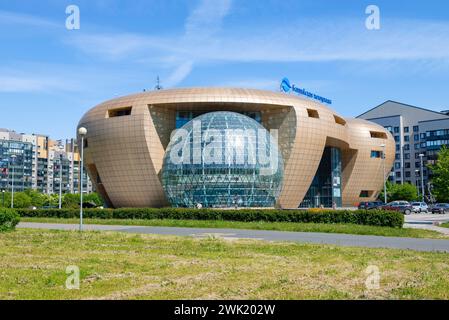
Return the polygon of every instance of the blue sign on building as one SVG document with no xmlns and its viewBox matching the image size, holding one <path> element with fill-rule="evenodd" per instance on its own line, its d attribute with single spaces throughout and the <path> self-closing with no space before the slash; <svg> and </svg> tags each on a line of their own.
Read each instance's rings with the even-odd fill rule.
<svg viewBox="0 0 449 320">
<path fill-rule="evenodd" d="M 322 103 L 332 104 L 332 100 L 325 98 L 301 88 L 296 87 L 294 84 L 291 84 L 288 78 L 284 78 L 281 82 L 280 88 L 281 92 L 288 93 L 293 92 L 299 95 L 306 96 L 306 97 L 320 101 Z"/>
</svg>

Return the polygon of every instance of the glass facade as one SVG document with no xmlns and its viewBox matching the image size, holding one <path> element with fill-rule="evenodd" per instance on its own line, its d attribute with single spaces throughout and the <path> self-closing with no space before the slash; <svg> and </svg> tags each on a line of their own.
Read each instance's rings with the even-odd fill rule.
<svg viewBox="0 0 449 320">
<path fill-rule="evenodd" d="M 193 119 L 206 113 L 211 112 L 209 111 L 177 111 L 176 114 L 176 129 L 178 129 L 182 127 L 186 124 Z M 249 117 L 253 119 L 259 123 L 261 123 L 261 116 L 260 112 L 248 112 L 244 111 L 242 112 L 238 112 L 238 113 Z"/>
<path fill-rule="evenodd" d="M 269 132 L 256 121 L 242 114 L 231 112 L 210 112 L 202 115 L 184 125 L 173 137 L 166 151 L 162 172 L 162 184 L 168 199 L 173 207 L 193 207 L 197 206 L 217 208 L 221 207 L 274 207 L 281 191 L 283 178 L 283 159 L 276 142 L 272 138 Z"/>
<path fill-rule="evenodd" d="M 14 191 L 22 191 L 26 189 L 32 188 L 32 179 L 33 145 L 30 143 L 4 140 L 0 142 L 0 189 L 5 190 L 11 190 L 14 176 Z"/>
<path fill-rule="evenodd" d="M 300 207 L 305 208 L 320 208 L 318 207 L 332 208 L 334 205 L 338 207 L 342 207 L 342 201 L 341 188 L 342 184 L 341 175 L 342 171 L 341 150 L 337 148 L 330 147 L 326 147 L 317 172 L 309 189 Z"/>
</svg>

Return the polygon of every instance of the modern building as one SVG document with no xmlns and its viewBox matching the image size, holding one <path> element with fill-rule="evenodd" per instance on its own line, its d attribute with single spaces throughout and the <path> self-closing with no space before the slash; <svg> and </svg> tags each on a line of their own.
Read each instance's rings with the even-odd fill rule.
<svg viewBox="0 0 449 320">
<path fill-rule="evenodd" d="M 25 134 L 6 129 L 0 129 L 0 190 L 11 190 L 14 181 L 14 191 L 22 191 L 26 189 L 34 189 L 47 194 L 59 193 L 59 186 L 62 175 L 62 193 L 79 193 L 80 158 L 76 144 L 73 139 L 64 144 L 60 141 L 51 140 L 48 136 L 36 134 Z M 92 185 L 86 175 L 84 189 L 88 192 L 92 192 Z"/>
<path fill-rule="evenodd" d="M 386 101 L 380 105 L 362 114 L 358 118 L 375 122 L 391 132 L 395 140 L 395 158 L 394 167 L 390 176 L 390 180 L 396 183 L 410 183 L 416 185 L 422 193 L 422 182 L 424 182 L 424 190 L 428 190 L 427 185 L 431 177 L 431 172 L 426 165 L 430 164 L 434 164 L 437 157 L 438 152 L 442 145 L 449 145 L 449 111 L 438 112 L 394 101 Z M 423 181 L 421 181 L 421 170 L 423 173 Z M 422 157 L 423 167 L 421 167 L 421 159 Z"/>
<path fill-rule="evenodd" d="M 359 119 L 346 119 L 322 104 L 290 94 L 258 90 L 222 88 L 193 88 L 153 91 L 117 98 L 103 103 L 88 111 L 80 121 L 78 127 L 88 129 L 84 138 L 85 166 L 96 189 L 111 207 L 161 207 L 171 205 L 177 207 L 278 207 L 287 208 L 310 207 L 353 206 L 360 202 L 376 199 L 387 175 L 385 168 L 391 168 L 394 161 L 395 142 L 389 131 L 374 123 Z"/>
</svg>

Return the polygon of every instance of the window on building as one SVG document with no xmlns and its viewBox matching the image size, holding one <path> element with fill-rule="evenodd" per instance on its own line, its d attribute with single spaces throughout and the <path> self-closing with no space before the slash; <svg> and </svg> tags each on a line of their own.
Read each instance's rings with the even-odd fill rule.
<svg viewBox="0 0 449 320">
<path fill-rule="evenodd" d="M 420 135 L 420 139 L 423 140 L 427 139 L 426 138 L 426 134 L 425 133 L 421 133 Z"/>
<path fill-rule="evenodd" d="M 382 151 L 380 151 L 372 150 L 371 153 L 371 158 L 382 158 Z"/>
<path fill-rule="evenodd" d="M 409 135 L 405 135 L 404 137 L 404 141 L 407 142 L 411 141 L 410 140 L 410 136 Z"/>
<path fill-rule="evenodd" d="M 419 134 L 415 134 L 414 136 L 414 140 L 417 141 L 419 140 Z"/>
<path fill-rule="evenodd" d="M 415 143 L 417 144 L 414 144 L 414 149 L 419 149 L 420 148 L 420 144 L 419 143 Z"/>
<path fill-rule="evenodd" d="M 406 169 L 410 169 L 411 167 L 411 163 L 409 162 L 405 162 L 404 166 L 405 166 Z"/>
<path fill-rule="evenodd" d="M 336 123 L 341 125 L 344 126 L 346 125 L 346 121 L 342 118 L 338 116 L 334 115 L 334 119 Z"/>
<path fill-rule="evenodd" d="M 397 178 L 401 178 L 402 175 L 400 171 L 396 171 L 395 174 Z"/>
<path fill-rule="evenodd" d="M 410 145 L 409 144 L 405 144 L 404 146 L 404 150 L 407 151 L 411 150 L 410 149 Z"/>
<path fill-rule="evenodd" d="M 401 154 L 397 153 L 396 152 L 395 157 L 396 160 L 400 160 L 400 155 Z"/>
<path fill-rule="evenodd" d="M 399 127 L 394 127 L 394 133 L 399 133 L 400 129 L 399 131 Z"/>
<path fill-rule="evenodd" d="M 413 126 L 413 132 L 419 132 L 419 126 Z"/>
<path fill-rule="evenodd" d="M 405 177 L 408 178 L 412 177 L 411 176 L 411 172 L 410 171 L 406 171 L 405 173 Z"/>
<path fill-rule="evenodd" d="M 110 118 L 114 117 L 127 116 L 131 115 L 132 109 L 132 107 L 126 107 L 124 108 L 120 108 L 109 110 L 108 111 L 108 117 Z"/>
<path fill-rule="evenodd" d="M 362 192 L 361 190 L 360 197 L 361 198 L 367 198 L 371 197 L 374 193 L 374 191 L 370 191 L 364 190 Z"/>
<path fill-rule="evenodd" d="M 385 132 L 370 131 L 371 138 L 387 139 L 387 136 Z"/>
<path fill-rule="evenodd" d="M 311 109 L 307 109 L 308 116 L 311 118 L 319 118 L 319 114 L 317 110 Z"/>
<path fill-rule="evenodd" d="M 409 160 L 410 158 L 410 154 L 409 153 L 405 153 L 404 155 L 404 159 Z"/>
<path fill-rule="evenodd" d="M 394 136 L 395 142 L 400 142 L 400 137 L 399 136 L 395 136 L 395 138 Z"/>
<path fill-rule="evenodd" d="M 400 169 L 401 168 L 401 164 L 399 162 L 395 162 L 395 169 Z"/>
<path fill-rule="evenodd" d="M 409 133 L 409 127 L 404 127 L 404 133 Z"/>
</svg>

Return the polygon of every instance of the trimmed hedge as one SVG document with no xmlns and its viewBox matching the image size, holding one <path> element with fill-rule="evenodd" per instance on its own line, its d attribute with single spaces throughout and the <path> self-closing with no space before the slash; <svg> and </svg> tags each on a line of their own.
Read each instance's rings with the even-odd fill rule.
<svg viewBox="0 0 449 320">
<path fill-rule="evenodd" d="M 84 209 L 84 218 L 111 219 L 162 219 L 185 220 L 217 220 L 250 222 L 254 221 L 279 222 L 318 223 L 341 224 L 352 224 L 393 227 L 402 228 L 404 222 L 404 218 L 403 214 L 399 212 L 375 210 L 355 210 L 357 211 L 343 210 L 336 211 L 330 210 L 288 210 L 266 209 L 242 209 L 238 210 L 216 209 L 205 209 L 163 208 L 159 209 L 151 208 L 125 208 L 121 209 Z M 73 209 L 48 209 L 28 210 L 18 209 L 19 216 L 27 217 L 70 218 L 79 218 L 79 210 Z"/>
<path fill-rule="evenodd" d="M 20 216 L 17 214 L 15 210 L 10 209 L 0 208 L 0 232 L 10 231 L 15 229 L 16 225 L 18 224 L 20 220 Z"/>
</svg>

